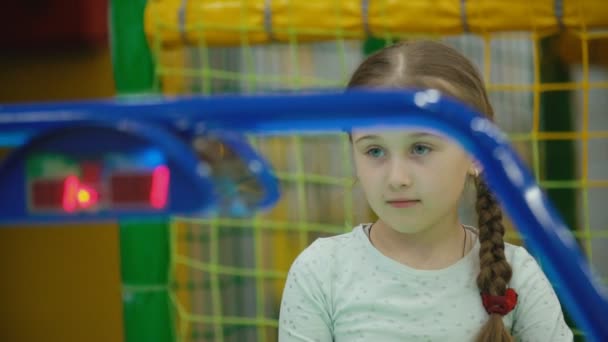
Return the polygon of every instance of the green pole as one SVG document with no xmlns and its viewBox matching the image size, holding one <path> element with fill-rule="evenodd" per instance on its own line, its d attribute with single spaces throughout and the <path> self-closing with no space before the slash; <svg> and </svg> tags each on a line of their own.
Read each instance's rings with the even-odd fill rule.
<svg viewBox="0 0 608 342">
<path fill-rule="evenodd" d="M 154 91 L 154 63 L 144 32 L 144 12 L 147 0 L 110 0 L 110 36 L 113 67 L 116 90 L 118 94 L 146 93 Z"/>
<path fill-rule="evenodd" d="M 575 131 L 569 91 L 545 91 L 540 94 L 540 130 L 544 132 L 570 132 Z M 543 167 L 545 180 L 552 181 L 575 180 L 576 176 L 575 166 L 577 161 L 574 142 L 570 140 L 543 141 L 541 145 L 544 149 Z M 567 83 L 571 81 L 569 66 L 561 59 L 557 47 L 559 36 L 554 36 L 541 40 L 541 64 L 540 75 L 542 83 Z M 561 188 L 559 189 L 547 189 L 547 194 L 562 216 L 569 227 L 573 228 L 577 226 L 576 195 L 575 188 Z"/>
<path fill-rule="evenodd" d="M 574 142 L 570 140 L 541 141 L 540 145 L 544 151 L 544 157 L 542 163 L 544 174 L 544 179 L 550 181 L 576 180 L 576 171 L 575 167 L 577 160 Z M 568 132 L 575 131 L 573 114 L 569 93 L 565 91 L 551 91 L 540 93 L 540 130 L 546 132 Z M 540 82 L 545 83 L 566 83 L 571 81 L 569 66 L 561 57 L 557 48 L 560 36 L 545 37 L 540 43 L 541 51 Z M 548 196 L 569 227 L 574 230 L 577 225 L 576 192 L 574 188 L 546 189 Z M 573 327 L 574 323 L 566 313 L 566 320 L 569 326 Z M 584 341 L 583 335 L 577 334 L 574 341 Z"/>
<path fill-rule="evenodd" d="M 169 247 L 168 241 L 169 225 L 167 221 L 134 220 L 127 222 L 120 222 L 121 279 L 123 284 L 123 302 L 124 336 L 125 342 L 156 341 L 163 342 L 175 340 L 169 306 L 168 289 Z M 154 63 L 144 33 L 143 25 L 146 0 L 111 0 L 110 5 L 110 31 L 113 68 L 116 90 L 119 95 L 154 92 Z"/>
<path fill-rule="evenodd" d="M 363 45 L 363 50 L 364 56 L 368 56 L 378 51 L 387 46 L 397 43 L 397 40 L 391 38 L 387 39 L 379 38 L 369 36 L 371 37 L 366 38 Z"/>
<path fill-rule="evenodd" d="M 169 310 L 168 285 L 169 250 L 168 241 L 168 223 L 164 221 L 130 221 L 120 223 L 121 276 L 123 284 L 123 310 L 125 333 L 124 331 L 125 342 L 138 342 L 142 341 L 161 342 L 174 341 L 174 335 L 171 314 Z"/>
</svg>

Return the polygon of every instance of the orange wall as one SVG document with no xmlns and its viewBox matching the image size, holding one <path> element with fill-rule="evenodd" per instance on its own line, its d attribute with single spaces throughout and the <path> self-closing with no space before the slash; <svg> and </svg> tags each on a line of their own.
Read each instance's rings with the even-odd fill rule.
<svg viewBox="0 0 608 342">
<path fill-rule="evenodd" d="M 0 227 L 0 341 L 22 342 L 70 342 L 123 341 L 123 327 L 119 261 L 118 227 L 113 224 L 96 224 L 84 226 L 25 227 Z M 32 101 L 61 100 L 106 97 L 112 96 L 114 92 L 110 55 L 107 48 L 73 49 L 69 51 L 16 52 L 0 54 L 0 103 Z"/>
<path fill-rule="evenodd" d="M 96 98 L 113 96 L 114 92 L 110 53 L 107 48 L 77 49 L 73 48 L 60 51 L 51 51 L 9 52 L 3 51 L 0 55 L 0 103 L 13 102 Z"/>
<path fill-rule="evenodd" d="M 63 341 L 122 341 L 122 317 L 117 236 L 117 230 L 114 226 L 96 224 L 85 227 L 48 227 L 4 228 L 0 229 L 0 270 L 2 277 L 0 284 L 0 341 Z"/>
</svg>

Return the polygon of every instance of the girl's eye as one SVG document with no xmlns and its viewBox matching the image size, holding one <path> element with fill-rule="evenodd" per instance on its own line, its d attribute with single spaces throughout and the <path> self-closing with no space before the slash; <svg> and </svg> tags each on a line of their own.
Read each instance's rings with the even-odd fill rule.
<svg viewBox="0 0 608 342">
<path fill-rule="evenodd" d="M 385 155 L 384 150 L 378 147 L 372 147 L 366 151 L 366 154 L 373 158 L 380 158 L 384 156 Z"/>
<path fill-rule="evenodd" d="M 422 156 L 428 154 L 432 149 L 428 146 L 421 144 L 415 144 L 412 148 L 411 153 L 417 156 Z"/>
</svg>

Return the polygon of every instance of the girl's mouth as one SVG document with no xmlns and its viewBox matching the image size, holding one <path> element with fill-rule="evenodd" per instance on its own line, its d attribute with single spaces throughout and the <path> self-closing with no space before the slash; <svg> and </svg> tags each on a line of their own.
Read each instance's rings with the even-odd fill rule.
<svg viewBox="0 0 608 342">
<path fill-rule="evenodd" d="M 390 200 L 385 202 L 393 207 L 398 208 L 408 208 L 414 206 L 420 202 L 420 200 L 399 199 L 398 199 L 394 200 Z"/>
</svg>

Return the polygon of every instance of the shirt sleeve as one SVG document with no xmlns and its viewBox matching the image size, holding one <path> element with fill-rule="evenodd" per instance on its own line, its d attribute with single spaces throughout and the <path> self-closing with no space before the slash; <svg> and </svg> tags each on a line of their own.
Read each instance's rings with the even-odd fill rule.
<svg viewBox="0 0 608 342">
<path fill-rule="evenodd" d="M 279 342 L 332 342 L 330 307 L 327 292 L 325 288 L 329 283 L 327 259 L 322 257 L 322 251 L 318 240 L 300 254 L 291 266 L 283 292 L 279 320 Z"/>
<path fill-rule="evenodd" d="M 513 337 L 519 342 L 536 342 L 540 341 L 563 342 L 573 342 L 573 335 L 571 330 L 565 322 L 561 306 L 552 286 L 536 261 L 524 248 L 518 247 L 512 262 L 513 274 L 511 285 L 518 294 L 518 302 L 514 313 L 515 315 L 512 328 Z"/>
</svg>

